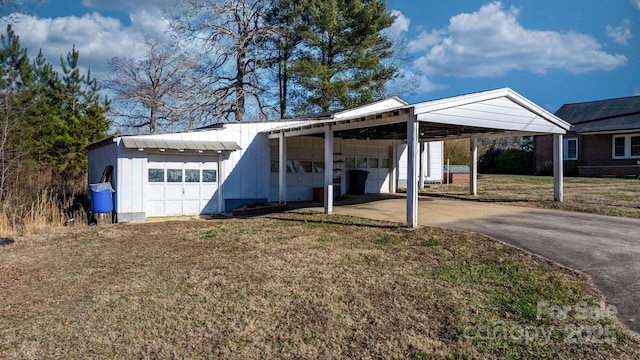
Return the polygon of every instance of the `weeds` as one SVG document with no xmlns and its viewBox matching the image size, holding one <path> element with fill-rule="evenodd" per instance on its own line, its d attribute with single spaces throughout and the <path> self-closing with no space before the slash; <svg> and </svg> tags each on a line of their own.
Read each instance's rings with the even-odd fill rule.
<svg viewBox="0 0 640 360">
<path fill-rule="evenodd" d="M 60 227 L 69 225 L 80 226 L 87 224 L 87 213 L 84 205 L 77 201 L 75 196 L 56 196 L 48 190 L 43 190 L 38 195 L 31 199 L 13 199 L 3 202 L 0 206 L 0 236 L 7 236 L 30 235 L 40 232 L 47 231 L 53 227 Z"/>
</svg>

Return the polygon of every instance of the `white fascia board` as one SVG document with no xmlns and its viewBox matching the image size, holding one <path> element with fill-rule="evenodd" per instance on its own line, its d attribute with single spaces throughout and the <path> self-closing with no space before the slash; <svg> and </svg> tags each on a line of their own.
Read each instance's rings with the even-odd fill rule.
<svg viewBox="0 0 640 360">
<path fill-rule="evenodd" d="M 403 108 L 409 105 L 407 102 L 397 97 L 394 97 L 382 100 L 366 105 L 336 113 L 333 117 L 335 119 L 344 119 L 356 117 L 364 117 L 370 115 L 393 110 L 396 109 Z"/>
<path fill-rule="evenodd" d="M 337 122 L 333 127 L 334 131 L 338 131 L 354 129 L 379 126 L 403 122 L 407 121 L 410 115 L 407 113 L 384 118 L 374 119 L 368 119 L 360 121 L 353 121 L 357 119 L 351 119 L 351 121 Z"/>
<path fill-rule="evenodd" d="M 284 133 L 286 137 L 290 137 L 308 135 L 323 133 L 325 125 L 335 123 L 331 120 L 318 120 L 316 121 L 312 120 L 310 121 L 305 121 L 271 129 L 264 132 L 268 139 L 279 139 L 280 133 Z"/>
<path fill-rule="evenodd" d="M 407 121 L 409 114 L 407 113 L 377 119 L 359 115 L 354 115 L 350 118 L 316 121 L 311 122 L 307 121 L 301 124 L 297 124 L 280 128 L 273 129 L 267 132 L 267 139 L 277 139 L 281 131 L 288 137 L 319 134 L 324 133 L 324 127 L 331 125 L 334 131 L 338 131 L 379 126 Z M 403 107 L 394 109 L 375 112 L 369 115 L 387 113 L 397 110 L 408 109 L 404 105 Z"/>
</svg>

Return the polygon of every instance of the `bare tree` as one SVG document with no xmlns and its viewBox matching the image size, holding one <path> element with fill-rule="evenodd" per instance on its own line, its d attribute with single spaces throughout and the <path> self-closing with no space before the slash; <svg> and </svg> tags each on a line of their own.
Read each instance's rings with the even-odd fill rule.
<svg viewBox="0 0 640 360">
<path fill-rule="evenodd" d="M 116 98 L 111 111 L 119 120 L 118 125 L 127 128 L 133 128 L 141 132 L 153 133 L 170 130 L 183 130 L 196 126 L 198 121 L 196 96 L 193 92 L 194 86 L 195 61 L 183 53 L 175 43 L 168 43 L 156 37 L 147 37 L 145 43 L 147 47 L 146 57 L 139 59 L 135 59 L 124 57 L 115 57 L 109 60 L 111 74 L 105 83 L 106 87 L 115 92 Z"/>
<path fill-rule="evenodd" d="M 27 4 L 31 2 L 36 3 L 42 3 L 45 1 L 43 0 L 0 0 L 0 13 L 8 9 L 19 10 L 20 10 L 25 7 L 26 7 Z"/>
<path fill-rule="evenodd" d="M 270 2 L 265 0 L 182 0 L 182 6 L 168 16 L 172 19 L 172 27 L 192 40 L 194 44 L 200 45 L 208 60 L 202 68 L 204 86 L 203 91 L 208 97 L 204 105 L 213 117 L 243 121 L 248 100 L 260 110 L 264 107 L 261 97 L 265 89 L 260 85 L 261 71 L 267 66 L 263 50 L 272 31 L 266 24 L 265 19 Z"/>
</svg>

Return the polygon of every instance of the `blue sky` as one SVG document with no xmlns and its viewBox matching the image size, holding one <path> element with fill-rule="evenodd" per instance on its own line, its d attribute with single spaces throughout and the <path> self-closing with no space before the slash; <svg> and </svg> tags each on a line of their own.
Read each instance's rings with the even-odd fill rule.
<svg viewBox="0 0 640 360">
<path fill-rule="evenodd" d="M 406 42 L 406 50 L 414 59 L 403 67 L 414 93 L 403 98 L 415 102 L 507 86 L 552 112 L 565 103 L 586 101 L 640 94 L 640 0 L 536 0 L 490 1 L 462 0 L 433 1 L 411 0 L 387 0 L 388 9 L 398 16 L 396 22 L 390 30 L 391 35 Z M 161 18 L 162 8 L 171 6 L 176 0 L 49 0 L 43 4 L 32 5 L 18 13 L 8 14 L 6 8 L 4 22 L 11 21 L 23 44 L 34 54 L 41 48 L 49 61 L 56 64 L 61 55 L 66 54 L 74 43 L 80 51 L 81 64 L 99 75 L 107 70 L 107 60 L 114 56 L 140 56 L 145 52 L 141 45 L 145 33 L 163 34 L 169 27 Z"/>
</svg>

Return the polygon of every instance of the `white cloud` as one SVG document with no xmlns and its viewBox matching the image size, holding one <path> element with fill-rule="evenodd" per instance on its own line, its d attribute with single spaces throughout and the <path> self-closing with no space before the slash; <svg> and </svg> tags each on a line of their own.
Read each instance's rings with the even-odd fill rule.
<svg viewBox="0 0 640 360">
<path fill-rule="evenodd" d="M 92 9 L 117 10 L 128 10 L 145 9 L 149 10 L 153 9 L 158 10 L 168 7 L 177 3 L 177 0 L 138 0 L 134 1 L 128 0 L 82 0 L 82 4 L 86 7 Z"/>
<path fill-rule="evenodd" d="M 439 84 L 432 81 L 426 76 L 422 76 L 417 79 L 417 88 L 415 91 L 418 93 L 427 93 L 436 91 L 448 88 L 448 86 L 444 84 Z"/>
<path fill-rule="evenodd" d="M 559 32 L 525 29 L 518 21 L 519 10 L 515 8 L 504 9 L 501 2 L 496 1 L 482 7 L 475 13 L 465 13 L 453 16 L 440 41 L 429 49 L 427 53 L 416 61 L 416 66 L 432 76 L 495 77 L 502 76 L 512 71 L 528 71 L 539 74 L 543 74 L 550 70 L 559 69 L 574 73 L 580 73 L 598 70 L 612 70 L 626 64 L 627 58 L 622 55 L 605 53 L 600 43 L 590 36 L 574 32 Z"/>
<path fill-rule="evenodd" d="M 619 26 L 615 26 L 607 25 L 606 30 L 607 35 L 613 39 L 616 43 L 624 45 L 628 45 L 628 40 L 632 39 L 631 29 L 631 25 L 630 20 L 626 19 L 621 22 Z"/>
<path fill-rule="evenodd" d="M 83 69 L 89 67 L 95 72 L 102 72 L 107 70 L 107 59 L 120 55 L 134 56 L 141 53 L 142 35 L 122 26 L 119 20 L 101 15 L 96 12 L 79 17 L 73 16 L 53 18 L 41 18 L 19 14 L 13 14 L 9 20 L 13 25 L 14 30 L 20 37 L 21 45 L 29 49 L 31 56 L 35 56 L 41 48 L 47 61 L 55 66 L 59 64 L 60 57 L 66 55 L 75 45 L 80 54 L 80 65 Z M 8 22 L 5 17 L 3 22 Z"/>
<path fill-rule="evenodd" d="M 632 3 L 639 9 L 640 9 L 640 0 L 631 0 Z"/>
<path fill-rule="evenodd" d="M 168 20 L 160 16 L 160 13 L 144 9 L 140 9 L 131 13 L 129 16 L 131 23 L 131 27 L 133 31 L 145 34 L 161 35 L 169 32 L 170 24 Z"/>
<path fill-rule="evenodd" d="M 61 56 L 65 56 L 75 45 L 80 54 L 80 68 L 85 69 L 90 68 L 94 74 L 108 71 L 108 59 L 117 56 L 137 57 L 145 55 L 144 40 L 144 34 L 164 34 L 168 28 L 168 23 L 162 20 L 158 13 L 141 9 L 130 14 L 131 26 L 127 27 L 122 24 L 120 20 L 102 15 L 96 12 L 85 15 L 81 17 L 72 16 L 52 18 L 42 18 L 21 14 L 13 14 L 0 20 L 1 24 L 12 23 L 14 30 L 19 37 L 22 46 L 28 48 L 31 58 L 34 58 L 41 48 L 48 62 L 57 67 Z"/>
<path fill-rule="evenodd" d="M 396 10 L 392 10 L 391 13 L 394 16 L 396 16 L 396 18 L 389 30 L 393 37 L 398 37 L 404 32 L 409 31 L 410 19 L 404 16 L 400 11 Z"/>
<path fill-rule="evenodd" d="M 431 32 L 424 31 L 419 34 L 416 39 L 409 41 L 409 50 L 412 52 L 417 52 L 426 50 L 432 46 L 440 42 L 442 33 L 436 30 L 432 30 Z"/>
</svg>

